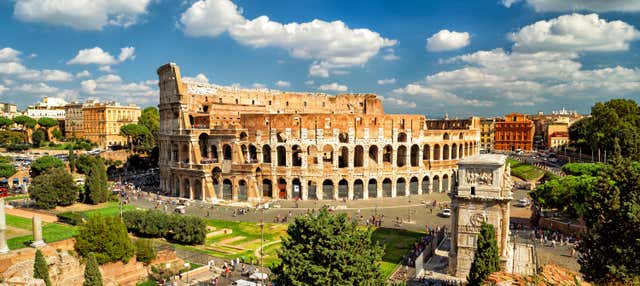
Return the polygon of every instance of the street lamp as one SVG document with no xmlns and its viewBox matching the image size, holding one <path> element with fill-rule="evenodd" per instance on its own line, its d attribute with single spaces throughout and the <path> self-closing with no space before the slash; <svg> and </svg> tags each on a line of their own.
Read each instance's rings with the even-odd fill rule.
<svg viewBox="0 0 640 286">
<path fill-rule="evenodd" d="M 188 286 L 189 283 L 189 271 L 191 266 L 190 263 L 186 262 L 184 265 L 185 268 L 187 268 L 187 280 L 186 282 Z"/>
</svg>

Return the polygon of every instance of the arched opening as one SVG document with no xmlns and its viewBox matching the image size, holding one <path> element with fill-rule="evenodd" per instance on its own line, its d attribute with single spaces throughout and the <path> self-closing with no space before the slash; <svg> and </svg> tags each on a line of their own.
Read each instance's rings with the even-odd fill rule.
<svg viewBox="0 0 640 286">
<path fill-rule="evenodd" d="M 292 199 L 301 199 L 302 197 L 302 192 L 301 181 L 297 178 L 296 178 L 292 180 Z"/>
<path fill-rule="evenodd" d="M 448 133 L 444 133 L 443 138 L 443 140 L 449 140 L 449 134 Z"/>
<path fill-rule="evenodd" d="M 391 179 L 387 178 L 385 178 L 382 183 L 383 195 L 383 197 L 391 197 L 392 195 L 392 183 Z"/>
<path fill-rule="evenodd" d="M 464 146 L 464 155 L 465 157 L 469 156 L 469 152 L 468 149 L 469 151 L 468 147 L 469 149 L 468 143 L 465 143 Z"/>
<path fill-rule="evenodd" d="M 186 198 L 190 198 L 190 191 L 191 193 L 190 184 L 190 180 L 188 179 L 184 179 L 183 185 L 184 189 L 183 197 Z"/>
<path fill-rule="evenodd" d="M 280 178 L 278 181 L 278 198 L 282 199 L 286 199 L 286 195 L 287 183 L 285 179 L 284 178 Z"/>
<path fill-rule="evenodd" d="M 459 148 L 458 152 L 459 158 L 464 158 L 465 156 L 463 152 L 463 145 L 461 144 L 458 146 Z"/>
<path fill-rule="evenodd" d="M 396 184 L 396 196 L 406 196 L 406 180 L 403 178 L 398 178 Z"/>
<path fill-rule="evenodd" d="M 218 154 L 217 145 L 211 145 L 211 153 L 212 157 L 211 157 L 213 160 L 213 162 L 218 162 L 219 156 L 218 158 Z"/>
<path fill-rule="evenodd" d="M 256 163 L 258 162 L 257 157 L 257 149 L 255 145 L 251 144 L 250 146 L 249 144 L 249 163 Z"/>
<path fill-rule="evenodd" d="M 450 159 L 450 155 L 449 151 L 450 153 L 449 145 L 447 144 L 446 143 L 443 147 L 443 160 L 448 160 Z"/>
<path fill-rule="evenodd" d="M 310 180 L 309 182 L 308 180 L 308 190 L 307 188 L 308 196 L 307 194 L 308 199 L 312 200 L 316 200 L 318 199 L 317 192 L 317 187 L 315 182 Z"/>
<path fill-rule="evenodd" d="M 339 181 L 338 190 L 338 195 L 339 199 L 343 199 L 348 198 L 348 183 L 346 179 L 343 179 Z"/>
<path fill-rule="evenodd" d="M 247 141 L 248 137 L 248 134 L 247 133 L 243 131 L 244 132 L 241 132 L 239 137 L 240 141 Z"/>
<path fill-rule="evenodd" d="M 220 186 L 219 181 L 218 179 L 212 179 L 213 188 L 216 198 L 222 198 L 222 195 Z"/>
<path fill-rule="evenodd" d="M 269 145 L 263 145 L 262 149 L 263 163 L 271 163 L 271 149 Z"/>
<path fill-rule="evenodd" d="M 424 176 L 422 180 L 422 193 L 424 194 L 428 193 L 429 183 L 429 178 L 428 176 Z"/>
<path fill-rule="evenodd" d="M 309 166 L 314 166 L 318 164 L 318 151 L 316 146 L 314 145 L 312 145 L 307 148 L 308 155 L 307 158 L 308 161 L 307 164 Z"/>
<path fill-rule="evenodd" d="M 177 144 L 172 144 L 171 147 L 171 161 L 178 161 L 178 156 L 179 148 Z"/>
<path fill-rule="evenodd" d="M 263 197 L 270 198 L 273 196 L 272 184 L 271 180 L 267 179 L 263 179 L 262 184 L 262 193 Z"/>
<path fill-rule="evenodd" d="M 423 147 L 423 155 L 422 159 L 425 161 L 431 160 L 430 159 L 430 146 L 427 144 L 426 143 Z"/>
<path fill-rule="evenodd" d="M 325 168 L 332 168 L 333 166 L 333 149 L 331 145 L 325 145 L 323 148 L 323 164 Z"/>
<path fill-rule="evenodd" d="M 400 132 L 397 137 L 397 142 L 407 142 L 407 137 L 406 133 L 402 132 Z"/>
<path fill-rule="evenodd" d="M 225 200 L 232 200 L 233 198 L 233 193 L 232 195 L 233 189 L 233 185 L 231 181 L 232 180 L 226 179 L 224 180 L 223 181 L 223 194 L 222 198 Z"/>
<path fill-rule="evenodd" d="M 364 151 L 362 146 L 361 145 L 357 145 L 355 148 L 354 153 L 354 167 L 362 167 L 363 165 L 363 155 Z"/>
<path fill-rule="evenodd" d="M 277 165 L 280 166 L 286 166 L 286 150 L 284 146 L 277 146 L 277 151 L 276 149 L 277 155 Z"/>
<path fill-rule="evenodd" d="M 413 177 L 410 179 L 409 186 L 409 193 L 412 195 L 416 195 L 418 194 L 419 186 L 419 182 L 417 177 Z"/>
<path fill-rule="evenodd" d="M 247 185 L 245 180 L 239 180 L 238 183 L 238 200 L 241 201 L 247 201 L 248 197 Z"/>
<path fill-rule="evenodd" d="M 339 134 L 338 138 L 340 143 L 349 143 L 349 137 L 347 133 L 345 132 L 343 132 Z"/>
<path fill-rule="evenodd" d="M 241 145 L 241 162 L 248 163 L 248 150 L 246 145 Z"/>
<path fill-rule="evenodd" d="M 200 179 L 196 179 L 198 180 L 195 180 L 193 188 L 194 198 L 196 200 L 201 200 L 203 199 L 202 195 L 203 195 L 202 183 Z"/>
<path fill-rule="evenodd" d="M 224 145 L 223 146 L 223 159 L 226 160 L 232 160 L 232 150 L 230 145 L 226 144 Z"/>
<path fill-rule="evenodd" d="M 327 200 L 335 198 L 333 196 L 333 181 L 328 179 L 323 181 L 323 199 Z"/>
<path fill-rule="evenodd" d="M 189 156 L 190 158 L 189 149 L 188 147 L 185 143 L 182 148 L 182 158 L 183 163 L 189 163 Z"/>
<path fill-rule="evenodd" d="M 432 191 L 435 192 L 440 192 L 440 187 L 439 178 L 437 175 L 433 177 L 432 184 Z"/>
<path fill-rule="evenodd" d="M 462 133 L 459 134 L 459 139 L 462 140 L 464 139 L 464 134 Z"/>
<path fill-rule="evenodd" d="M 286 137 L 284 133 L 280 132 L 279 133 L 278 132 L 276 136 L 277 138 L 277 142 L 280 143 L 286 143 Z"/>
<path fill-rule="evenodd" d="M 407 149 L 406 146 L 402 145 L 398 147 L 397 156 L 397 166 L 400 167 L 404 167 L 406 164 L 407 153 Z"/>
<path fill-rule="evenodd" d="M 375 145 L 371 145 L 369 148 L 368 154 L 369 162 L 369 166 L 376 166 L 378 163 L 378 147 Z"/>
<path fill-rule="evenodd" d="M 207 148 L 208 144 L 208 135 L 205 133 L 201 133 L 199 136 L 199 144 L 200 154 L 201 158 L 208 158 L 209 156 Z"/>
<path fill-rule="evenodd" d="M 454 144 L 452 144 L 451 151 L 451 159 L 457 159 L 457 146 L 454 142 Z"/>
<path fill-rule="evenodd" d="M 364 197 L 364 188 L 363 181 L 359 179 L 355 179 L 353 188 L 354 194 L 354 199 L 363 199 Z"/>
<path fill-rule="evenodd" d="M 449 176 L 446 174 L 444 174 L 442 178 L 442 192 L 448 192 L 449 190 Z"/>
<path fill-rule="evenodd" d="M 368 197 L 371 198 L 377 198 L 377 180 L 375 179 L 370 179 L 368 183 Z"/>
<path fill-rule="evenodd" d="M 441 156 L 440 158 L 441 153 L 440 151 L 440 147 L 437 143 L 436 145 L 434 145 L 433 155 L 434 159 L 432 160 L 440 160 Z"/>
<path fill-rule="evenodd" d="M 383 163 L 386 163 L 391 164 L 392 160 L 393 153 L 393 149 L 391 145 L 386 145 L 383 150 Z"/>
<path fill-rule="evenodd" d="M 418 167 L 420 158 L 419 155 L 419 149 L 420 149 L 418 145 L 412 145 L 411 150 L 411 156 L 410 154 L 411 162 L 411 166 L 414 167 Z"/>
<path fill-rule="evenodd" d="M 302 165 L 302 151 L 299 145 L 296 145 L 292 146 L 292 166 L 297 167 L 303 166 Z"/>
<path fill-rule="evenodd" d="M 348 148 L 343 146 L 343 147 L 340 148 L 339 160 L 338 165 L 339 168 L 345 168 L 349 166 L 349 161 L 348 163 L 349 157 L 349 155 Z"/>
</svg>

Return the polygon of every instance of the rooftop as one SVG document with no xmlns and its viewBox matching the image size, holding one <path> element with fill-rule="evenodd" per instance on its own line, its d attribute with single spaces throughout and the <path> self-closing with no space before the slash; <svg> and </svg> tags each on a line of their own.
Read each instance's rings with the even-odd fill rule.
<svg viewBox="0 0 640 286">
<path fill-rule="evenodd" d="M 471 156 L 459 160 L 458 164 L 461 165 L 504 165 L 506 161 L 507 156 L 500 154 L 480 154 L 478 155 Z"/>
</svg>

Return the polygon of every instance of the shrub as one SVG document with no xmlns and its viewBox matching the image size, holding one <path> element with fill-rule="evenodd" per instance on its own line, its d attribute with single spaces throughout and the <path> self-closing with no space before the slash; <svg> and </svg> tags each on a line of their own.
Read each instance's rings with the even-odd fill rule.
<svg viewBox="0 0 640 286">
<path fill-rule="evenodd" d="M 189 244 L 191 245 L 204 243 L 206 236 L 206 224 L 203 218 L 191 216 L 186 216 L 175 214 L 167 214 L 163 212 L 155 210 L 147 211 L 131 211 L 123 213 L 123 218 L 128 230 L 137 236 L 151 238 L 164 238 L 182 244 Z"/>
<path fill-rule="evenodd" d="M 148 265 L 152 261 L 156 258 L 157 253 L 156 252 L 155 246 L 153 241 L 149 239 L 144 239 L 137 239 L 134 243 L 136 256 L 137 260 L 144 263 Z"/>
<path fill-rule="evenodd" d="M 80 225 L 87 217 L 83 213 L 77 212 L 73 212 L 69 211 L 71 212 L 65 212 L 57 214 L 57 216 L 60 222 L 72 225 Z"/>
<path fill-rule="evenodd" d="M 87 221 L 79 226 L 75 247 L 79 254 L 86 258 L 89 253 L 94 253 L 96 259 L 99 264 L 110 262 L 122 261 L 127 263 L 134 253 L 134 247 L 128 235 L 126 227 L 122 222 L 119 217 L 114 216 L 110 217 L 106 217 L 101 215 L 94 215 L 88 217 Z"/>
<path fill-rule="evenodd" d="M 41 251 L 37 250 L 35 255 L 34 268 L 34 272 L 33 277 L 36 278 L 43 279 L 45 283 L 46 286 L 51 286 L 52 284 L 50 280 L 48 270 L 48 266 L 46 261 Z"/>
</svg>

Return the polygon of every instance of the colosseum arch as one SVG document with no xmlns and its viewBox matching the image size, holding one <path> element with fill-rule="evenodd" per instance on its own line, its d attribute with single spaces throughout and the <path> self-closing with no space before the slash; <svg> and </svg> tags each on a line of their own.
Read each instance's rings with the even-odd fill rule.
<svg viewBox="0 0 640 286">
<path fill-rule="evenodd" d="M 241 149 L 240 158 L 241 158 L 240 162 L 247 163 L 248 163 L 248 149 L 246 145 L 244 144 L 243 143 L 240 147 Z"/>
<path fill-rule="evenodd" d="M 457 150 L 457 146 L 454 142 L 454 144 L 452 144 L 451 155 L 451 159 L 457 159 L 457 154 L 458 148 Z"/>
<path fill-rule="evenodd" d="M 449 140 L 450 138 L 449 133 L 444 133 L 443 138 L 443 140 Z"/>
<path fill-rule="evenodd" d="M 218 162 L 219 157 L 218 156 L 218 150 L 217 145 L 213 144 L 212 144 L 210 148 L 211 148 L 211 159 L 215 160 L 214 161 L 214 162 Z"/>
<path fill-rule="evenodd" d="M 345 168 L 349 166 L 349 152 L 347 147 L 345 146 L 344 146 L 340 148 L 340 152 L 338 158 L 338 167 L 341 168 Z"/>
<path fill-rule="evenodd" d="M 333 166 L 333 147 L 330 145 L 325 145 L 323 148 L 323 163 L 325 167 L 332 168 Z"/>
<path fill-rule="evenodd" d="M 466 157 L 464 153 L 463 152 L 463 145 L 461 142 L 458 149 L 458 152 L 459 158 L 462 158 Z"/>
<path fill-rule="evenodd" d="M 184 163 L 189 163 L 189 156 L 190 158 L 189 150 L 188 146 L 186 144 L 182 146 L 182 153 L 181 151 L 182 161 Z"/>
<path fill-rule="evenodd" d="M 387 178 L 385 178 L 382 183 L 383 195 L 383 197 L 391 197 L 392 195 L 392 183 L 391 179 Z"/>
<path fill-rule="evenodd" d="M 432 180 L 432 191 L 435 192 L 440 192 L 440 183 L 439 176 L 437 175 L 435 175 Z"/>
<path fill-rule="evenodd" d="M 376 166 L 378 163 L 378 149 L 377 145 L 371 145 L 369 148 L 368 155 L 369 153 L 368 158 L 369 160 L 368 165 L 371 167 Z"/>
<path fill-rule="evenodd" d="M 240 133 L 239 138 L 240 141 L 247 141 L 248 137 L 248 134 L 247 133 L 243 131 L 243 132 Z"/>
<path fill-rule="evenodd" d="M 368 198 L 377 198 L 377 181 L 375 178 L 371 178 L 368 182 Z"/>
<path fill-rule="evenodd" d="M 382 155 L 383 160 L 383 164 L 391 164 L 393 155 L 393 147 L 390 145 L 386 145 L 383 150 L 383 157 Z"/>
<path fill-rule="evenodd" d="M 449 178 L 448 174 L 444 174 L 442 177 L 442 192 L 448 192 L 449 190 L 450 185 Z"/>
<path fill-rule="evenodd" d="M 292 158 L 291 160 L 292 162 L 292 166 L 297 167 L 303 166 L 302 165 L 302 150 L 300 146 L 298 145 L 293 145 L 291 154 Z"/>
<path fill-rule="evenodd" d="M 183 197 L 186 198 L 191 198 L 191 191 L 192 193 L 191 186 L 189 178 L 185 178 L 183 181 L 183 186 L 184 190 Z"/>
<path fill-rule="evenodd" d="M 300 180 L 301 179 L 295 178 L 292 181 L 292 199 L 301 199 L 302 197 L 302 184 Z"/>
<path fill-rule="evenodd" d="M 410 154 L 411 162 L 411 166 L 413 167 L 417 167 L 420 165 L 419 160 L 421 159 L 419 156 L 419 146 L 414 144 L 411 148 L 411 156 Z"/>
<path fill-rule="evenodd" d="M 433 158 L 434 156 L 433 160 L 441 160 L 441 156 L 440 145 L 438 144 L 436 144 L 434 145 Z"/>
<path fill-rule="evenodd" d="M 238 200 L 241 201 L 247 201 L 248 199 L 248 195 L 247 184 L 245 180 L 242 179 L 238 181 Z"/>
<path fill-rule="evenodd" d="M 357 145 L 354 150 L 354 157 L 353 161 L 354 163 L 354 167 L 363 167 L 364 163 L 364 150 L 362 146 L 361 145 Z"/>
<path fill-rule="evenodd" d="M 232 160 L 232 150 L 230 145 L 228 144 L 224 144 L 223 147 L 223 159 L 226 160 Z"/>
<path fill-rule="evenodd" d="M 307 192 L 308 192 L 307 199 L 312 200 L 316 200 L 318 199 L 317 192 L 317 186 L 315 181 L 310 180 L 308 181 Z"/>
<path fill-rule="evenodd" d="M 269 145 L 265 144 L 262 148 L 262 163 L 271 163 L 271 148 Z"/>
<path fill-rule="evenodd" d="M 287 197 L 287 181 L 283 178 L 279 178 L 278 181 L 277 188 L 278 194 L 278 198 L 282 199 L 286 199 Z"/>
<path fill-rule="evenodd" d="M 417 177 L 413 177 L 410 179 L 409 186 L 409 193 L 412 195 L 417 195 L 419 192 L 419 181 Z"/>
<path fill-rule="evenodd" d="M 339 181 L 338 186 L 338 198 L 340 199 L 344 199 L 348 198 L 348 193 L 349 185 L 347 180 L 345 179 L 343 179 Z"/>
<path fill-rule="evenodd" d="M 222 198 L 221 188 L 220 186 L 219 179 L 213 177 L 212 182 L 214 193 L 216 198 Z"/>
<path fill-rule="evenodd" d="M 429 176 L 424 176 L 422 180 L 422 192 L 423 194 L 427 194 L 429 191 L 429 186 L 430 182 L 429 180 Z"/>
<path fill-rule="evenodd" d="M 280 166 L 286 166 L 286 150 L 284 146 L 277 146 L 276 150 L 277 156 L 277 165 Z"/>
<path fill-rule="evenodd" d="M 209 157 L 208 148 L 208 142 L 209 138 L 208 134 L 204 133 L 201 133 L 198 138 L 199 140 L 199 146 L 201 158 L 207 158 Z"/>
<path fill-rule="evenodd" d="M 397 137 L 397 142 L 407 142 L 407 137 L 406 133 L 402 132 L 400 132 Z"/>
<path fill-rule="evenodd" d="M 362 180 L 360 179 L 356 179 L 353 184 L 353 193 L 354 199 L 364 199 L 364 185 Z"/>
<path fill-rule="evenodd" d="M 398 167 L 402 167 L 406 166 L 407 151 L 407 147 L 403 145 L 400 145 L 397 150 L 397 160 L 396 162 Z"/>
<path fill-rule="evenodd" d="M 450 158 L 450 149 L 448 144 L 444 144 L 443 149 L 443 160 L 449 160 Z"/>
<path fill-rule="evenodd" d="M 249 147 L 249 151 L 248 149 L 249 155 L 249 162 L 252 163 L 256 163 L 258 162 L 257 155 L 257 149 L 255 145 L 254 144 L 250 144 Z"/>
<path fill-rule="evenodd" d="M 464 145 L 464 156 L 466 157 L 470 155 L 469 152 L 469 146 L 467 142 L 465 142 Z"/>
<path fill-rule="evenodd" d="M 233 198 L 233 186 L 232 181 L 228 179 L 224 179 L 223 182 L 223 191 L 222 189 L 223 194 L 222 198 L 225 200 L 232 200 Z"/>
<path fill-rule="evenodd" d="M 427 161 L 430 160 L 430 146 L 427 144 L 426 143 L 423 147 L 423 161 Z"/>
<path fill-rule="evenodd" d="M 268 198 L 274 197 L 273 196 L 272 181 L 268 179 L 263 179 L 262 182 L 262 196 Z"/>
<path fill-rule="evenodd" d="M 322 187 L 323 195 L 323 199 L 327 200 L 335 198 L 333 196 L 333 190 L 334 188 L 333 181 L 329 179 L 327 179 L 323 181 Z"/>
<path fill-rule="evenodd" d="M 403 178 L 401 177 L 397 179 L 396 186 L 396 196 L 406 196 L 406 180 Z"/>
<path fill-rule="evenodd" d="M 314 166 L 318 164 L 318 151 L 316 146 L 315 145 L 311 145 L 307 147 L 307 165 L 310 166 Z"/>
</svg>

